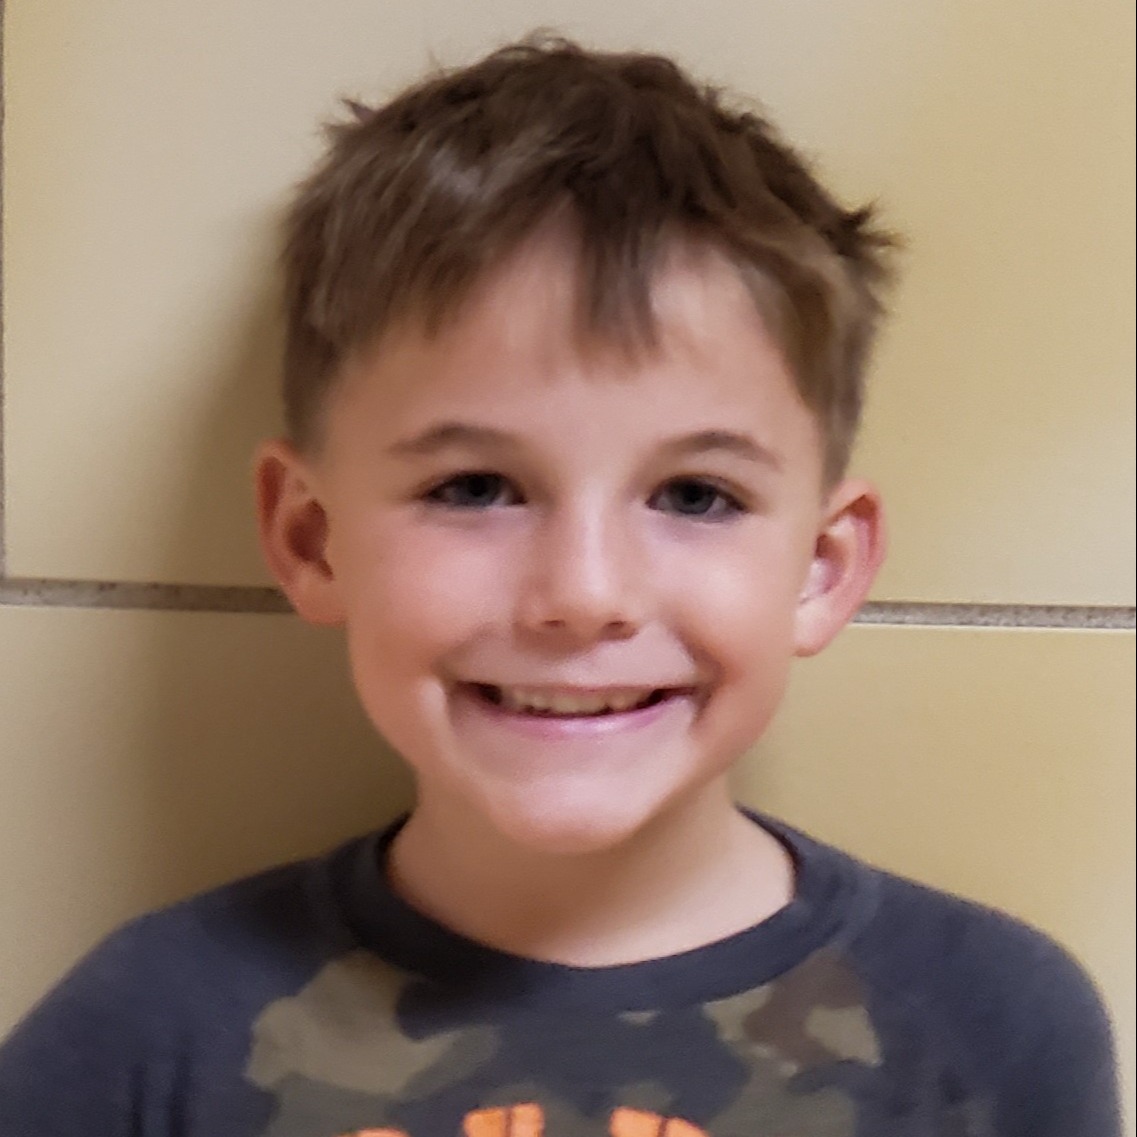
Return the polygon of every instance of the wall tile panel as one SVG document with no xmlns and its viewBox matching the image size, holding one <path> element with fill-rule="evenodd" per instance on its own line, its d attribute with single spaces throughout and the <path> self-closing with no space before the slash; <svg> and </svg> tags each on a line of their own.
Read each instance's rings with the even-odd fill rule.
<svg viewBox="0 0 1137 1137">
<path fill-rule="evenodd" d="M 0 608 L 0 933 L 0 1033 L 81 953 L 123 919 L 238 875 L 329 847 L 347 835 L 375 827 L 410 801 L 407 780 L 355 705 L 339 640 L 307 628 L 290 616 Z"/>
<path fill-rule="evenodd" d="M 882 197 L 890 219 L 911 238 L 894 326 L 882 351 L 860 467 L 883 483 L 893 516 L 893 555 L 876 595 L 884 599 L 1131 605 L 1133 592 L 1133 9 L 1110 0 L 973 5 L 952 0 L 824 0 L 794 5 L 717 0 L 692 8 L 552 0 L 540 18 L 597 42 L 671 49 L 703 73 L 752 91 L 852 197 Z M 248 456 L 255 439 L 276 426 L 273 391 L 277 347 L 271 241 L 283 194 L 317 152 L 316 122 L 331 113 L 336 95 L 376 96 L 417 74 L 429 52 L 454 61 L 529 29 L 532 7 L 501 0 L 463 9 L 443 0 L 392 6 L 352 0 L 233 3 L 126 0 L 113 6 L 61 1 L 11 7 L 7 15 L 5 160 L 6 518 L 9 572 L 15 576 L 229 584 L 265 582 L 249 527 Z"/>
</svg>

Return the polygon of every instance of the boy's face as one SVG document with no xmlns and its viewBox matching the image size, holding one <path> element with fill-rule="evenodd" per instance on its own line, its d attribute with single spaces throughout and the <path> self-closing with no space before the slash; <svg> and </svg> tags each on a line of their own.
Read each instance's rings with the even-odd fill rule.
<svg viewBox="0 0 1137 1137">
<path fill-rule="evenodd" d="M 861 489 L 824 492 L 820 434 L 735 271 L 715 253 L 679 248 L 656 288 L 659 348 L 633 361 L 613 349 L 583 348 L 573 329 L 574 280 L 568 250 L 550 238 L 532 243 L 485 282 L 453 323 L 433 339 L 401 329 L 347 369 L 327 408 L 325 443 L 318 457 L 305 461 L 277 443 L 261 457 L 262 519 L 269 559 L 302 616 L 345 626 L 355 684 L 371 721 L 417 772 L 420 810 L 439 821 L 475 818 L 532 850 L 585 852 L 614 847 L 669 811 L 717 788 L 738 754 L 762 734 L 781 699 L 792 657 L 820 650 L 863 598 L 877 554 L 875 497 Z M 847 555 L 853 531 L 862 553 Z"/>
</svg>

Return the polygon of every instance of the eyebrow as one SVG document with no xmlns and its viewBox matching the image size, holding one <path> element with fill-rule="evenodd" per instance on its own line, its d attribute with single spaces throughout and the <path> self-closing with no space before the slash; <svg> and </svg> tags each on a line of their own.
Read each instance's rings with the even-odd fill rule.
<svg viewBox="0 0 1137 1137">
<path fill-rule="evenodd" d="M 389 448 L 389 453 L 398 456 L 429 456 L 442 450 L 463 446 L 492 446 L 514 448 L 519 447 L 519 440 L 507 432 L 490 427 L 458 422 L 445 422 L 428 428 L 412 438 L 398 441 Z"/>
<path fill-rule="evenodd" d="M 447 449 L 461 447 L 493 447 L 516 450 L 522 446 L 521 440 L 508 432 L 491 427 L 461 422 L 445 422 L 430 427 L 413 437 L 393 443 L 388 452 L 396 456 L 425 457 Z M 664 453 L 675 458 L 721 451 L 779 471 L 783 462 L 775 452 L 746 434 L 720 429 L 707 429 L 668 439 L 661 448 Z"/>
<path fill-rule="evenodd" d="M 684 435 L 668 440 L 663 446 L 664 451 L 676 457 L 724 451 L 749 461 L 768 466 L 776 470 L 781 470 L 782 462 L 777 453 L 748 435 L 738 432 L 716 429 L 709 429 Z"/>
</svg>

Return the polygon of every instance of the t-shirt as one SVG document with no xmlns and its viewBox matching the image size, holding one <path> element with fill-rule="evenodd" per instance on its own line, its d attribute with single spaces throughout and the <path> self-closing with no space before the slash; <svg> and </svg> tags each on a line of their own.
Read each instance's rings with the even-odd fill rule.
<svg viewBox="0 0 1137 1137">
<path fill-rule="evenodd" d="M 5 1137 L 589 1137 L 1112 1137 L 1121 1131 L 1110 1032 L 1099 998 L 1079 967 L 1052 941 L 1008 916 L 883 873 L 769 818 L 755 818 L 788 846 L 797 874 L 793 901 L 761 924 L 693 951 L 630 965 L 582 968 L 520 958 L 463 938 L 409 907 L 385 884 L 384 855 L 399 825 L 351 842 L 323 857 L 275 869 L 141 918 L 111 936 L 44 1000 L 0 1049 L 0 1136 Z"/>
</svg>

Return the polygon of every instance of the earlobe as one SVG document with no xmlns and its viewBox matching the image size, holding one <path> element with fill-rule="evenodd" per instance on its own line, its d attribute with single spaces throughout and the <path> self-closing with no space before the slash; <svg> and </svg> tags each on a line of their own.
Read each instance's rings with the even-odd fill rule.
<svg viewBox="0 0 1137 1137">
<path fill-rule="evenodd" d="M 875 488 L 867 482 L 850 480 L 840 484 L 830 495 L 824 526 L 817 536 L 813 556 L 795 617 L 795 655 L 809 656 L 821 651 L 853 617 L 866 598 L 884 557 L 886 538 L 882 504 Z"/>
<path fill-rule="evenodd" d="M 327 560 L 328 520 L 325 509 L 318 497 L 309 465 L 290 443 L 279 439 L 263 443 L 257 451 L 254 468 L 254 479 L 259 538 L 265 563 L 298 614 L 307 622 L 320 625 L 337 625 L 344 621 L 335 576 Z"/>
</svg>

